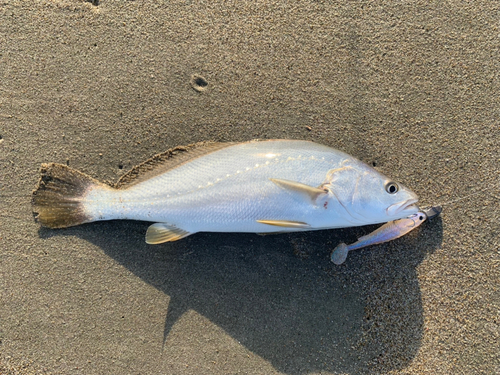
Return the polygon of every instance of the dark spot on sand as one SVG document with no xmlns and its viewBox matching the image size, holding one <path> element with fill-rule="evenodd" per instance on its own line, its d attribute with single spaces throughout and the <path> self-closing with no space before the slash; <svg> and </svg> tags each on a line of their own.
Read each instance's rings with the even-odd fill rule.
<svg viewBox="0 0 500 375">
<path fill-rule="evenodd" d="M 92 5 L 97 6 L 99 5 L 99 0 L 87 0 L 88 3 L 89 1 Z"/>
<path fill-rule="evenodd" d="M 120 170 L 123 169 L 124 165 L 123 167 L 123 164 L 119 164 L 118 167 Z"/>
<path fill-rule="evenodd" d="M 190 80 L 191 85 L 196 91 L 201 92 L 205 90 L 208 85 L 208 84 L 207 80 L 203 77 L 199 75 L 192 75 L 191 78 L 191 82 Z"/>
<path fill-rule="evenodd" d="M 308 247 L 304 240 L 302 239 L 293 239 L 290 241 L 292 246 L 294 255 L 299 258 L 304 259 L 305 259 L 309 258 L 310 254 L 308 251 Z"/>
<path fill-rule="evenodd" d="M 373 167 L 376 167 L 378 163 L 376 161 L 372 161 L 372 163 L 371 163 Z"/>
</svg>

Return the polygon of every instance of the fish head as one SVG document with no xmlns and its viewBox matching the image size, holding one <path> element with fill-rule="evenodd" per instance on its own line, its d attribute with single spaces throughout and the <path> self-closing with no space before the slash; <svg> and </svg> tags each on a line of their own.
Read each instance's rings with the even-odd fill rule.
<svg viewBox="0 0 500 375">
<path fill-rule="evenodd" d="M 407 217 L 418 212 L 420 208 L 416 205 L 418 198 L 416 194 L 401 184 L 391 179 L 365 164 L 357 160 L 350 160 L 345 162 L 338 168 L 330 170 L 323 186 L 329 190 L 332 199 L 337 200 L 343 210 L 347 211 L 354 225 L 364 225 L 382 223 Z"/>
</svg>

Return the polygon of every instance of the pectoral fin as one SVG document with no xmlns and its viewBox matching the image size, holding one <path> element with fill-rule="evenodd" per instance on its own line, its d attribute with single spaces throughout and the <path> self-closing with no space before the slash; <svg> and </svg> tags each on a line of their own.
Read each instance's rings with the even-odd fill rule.
<svg viewBox="0 0 500 375">
<path fill-rule="evenodd" d="M 271 178 L 270 180 L 277 185 L 281 187 L 303 195 L 310 199 L 312 203 L 316 202 L 317 198 L 324 194 L 328 194 L 328 191 L 324 189 L 310 186 L 308 185 L 293 181 L 281 179 L 275 179 Z"/>
<path fill-rule="evenodd" d="M 160 244 L 160 243 L 176 241 L 180 239 L 190 235 L 191 233 L 175 227 L 169 225 L 165 223 L 155 223 L 148 227 L 146 235 L 146 243 L 151 244 Z"/>
<path fill-rule="evenodd" d="M 304 228 L 302 229 L 310 228 L 310 225 L 304 222 L 295 221 L 279 220 L 257 220 L 257 222 L 264 224 L 282 227 L 291 228 Z"/>
</svg>

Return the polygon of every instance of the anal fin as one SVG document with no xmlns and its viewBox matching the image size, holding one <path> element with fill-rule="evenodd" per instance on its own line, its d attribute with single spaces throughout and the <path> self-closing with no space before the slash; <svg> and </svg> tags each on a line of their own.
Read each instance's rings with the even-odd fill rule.
<svg viewBox="0 0 500 375">
<path fill-rule="evenodd" d="M 189 236 L 191 233 L 164 223 L 155 223 L 148 227 L 146 234 L 146 243 L 151 244 L 160 244 L 165 242 L 169 242 L 176 241 L 185 237 Z"/>
<path fill-rule="evenodd" d="M 264 224 L 276 226 L 281 227 L 292 228 L 303 229 L 310 228 L 310 225 L 304 222 L 295 221 L 281 220 L 257 220 L 257 222 Z"/>
</svg>

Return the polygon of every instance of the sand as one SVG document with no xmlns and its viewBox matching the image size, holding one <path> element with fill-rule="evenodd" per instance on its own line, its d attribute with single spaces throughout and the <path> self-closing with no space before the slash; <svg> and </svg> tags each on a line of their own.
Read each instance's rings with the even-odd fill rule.
<svg viewBox="0 0 500 375">
<path fill-rule="evenodd" d="M 500 135 L 500 6 L 498 2 L 306 1 L 136 1 L 22 0 L 1 2 L 0 14 L 0 373 L 12 374 L 490 374 L 500 373 L 499 165 Z M 102 180 L 115 181 L 129 168 L 166 149 L 203 140 L 242 141 L 256 138 L 306 139 L 339 148 L 371 164 L 417 192 L 423 206 L 467 198 L 445 205 L 443 215 L 397 241 L 350 253 L 345 265 L 336 266 L 329 261 L 330 252 L 340 241 L 351 242 L 374 227 L 271 236 L 203 233 L 172 244 L 149 246 L 143 242 L 148 223 L 130 222 L 95 223 L 64 230 L 41 229 L 32 219 L 30 200 L 41 162 L 62 162 Z"/>
</svg>

